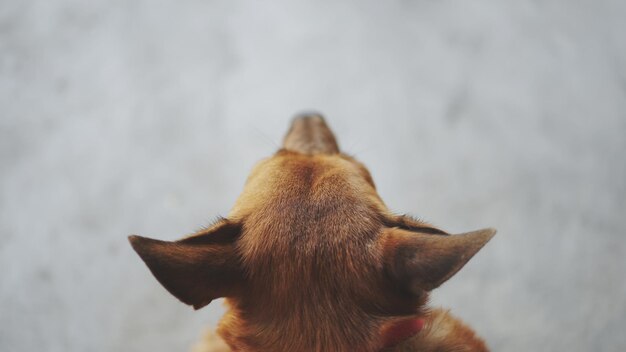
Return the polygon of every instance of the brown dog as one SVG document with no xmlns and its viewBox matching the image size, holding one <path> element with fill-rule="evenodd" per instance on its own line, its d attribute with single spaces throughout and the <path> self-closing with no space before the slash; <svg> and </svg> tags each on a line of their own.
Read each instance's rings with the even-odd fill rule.
<svg viewBox="0 0 626 352">
<path fill-rule="evenodd" d="M 451 235 L 426 223 L 391 213 L 378 195 L 369 172 L 360 162 L 340 152 L 334 136 L 320 115 L 313 114 L 296 118 L 284 140 L 283 148 L 254 167 L 239 198 L 229 215 L 208 228 L 178 241 L 167 242 L 136 236 L 129 236 L 131 244 L 163 286 L 181 301 L 198 309 L 221 297 L 225 297 L 228 310 L 221 321 L 217 332 L 220 337 L 210 334 L 195 351 L 364 351 L 487 351 L 483 342 L 467 327 L 444 311 L 426 309 L 428 293 L 453 276 L 496 232 L 491 228 L 458 235 Z"/>
</svg>

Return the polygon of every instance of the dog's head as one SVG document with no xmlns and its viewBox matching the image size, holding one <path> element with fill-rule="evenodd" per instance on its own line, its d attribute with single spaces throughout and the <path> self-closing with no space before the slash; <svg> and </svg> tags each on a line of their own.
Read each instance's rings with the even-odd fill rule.
<svg viewBox="0 0 626 352">
<path fill-rule="evenodd" d="M 175 242 L 167 242 L 136 236 L 130 236 L 131 244 L 163 286 L 181 301 L 198 309 L 221 297 L 227 297 L 231 309 L 222 323 L 221 334 L 231 346 L 239 350 L 276 351 L 375 351 L 387 344 L 384 330 L 397 319 L 420 315 L 429 292 L 450 278 L 494 235 L 495 229 L 485 229 L 454 236 L 420 221 L 392 214 L 377 194 L 372 178 L 363 164 L 341 152 L 333 134 L 319 114 L 295 118 L 284 140 L 283 148 L 254 167 L 238 200 L 228 216 L 207 229 Z"/>
</svg>

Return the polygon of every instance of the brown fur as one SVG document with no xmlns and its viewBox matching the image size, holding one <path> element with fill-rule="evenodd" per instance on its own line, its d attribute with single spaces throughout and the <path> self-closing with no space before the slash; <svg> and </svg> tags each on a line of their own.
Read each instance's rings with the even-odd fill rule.
<svg viewBox="0 0 626 352">
<path fill-rule="evenodd" d="M 473 330 L 449 314 L 449 312 L 441 309 L 434 309 L 426 315 L 426 324 L 423 331 L 395 347 L 383 351 L 386 352 L 413 352 L 417 351 L 426 352 L 487 352 L 488 350 L 484 342 L 476 336 Z M 232 351 L 224 341 L 211 328 L 205 334 L 199 342 L 193 347 L 191 352 L 228 352 Z"/>
<path fill-rule="evenodd" d="M 428 311 L 425 306 L 429 291 L 439 286 L 453 275 L 494 235 L 490 229 L 452 236 L 425 223 L 390 213 L 378 195 L 369 172 L 360 162 L 340 152 L 334 136 L 320 116 L 307 116 L 295 119 L 281 150 L 254 167 L 238 200 L 228 216 L 209 228 L 177 242 L 164 242 L 131 235 L 130 242 L 158 280 L 175 296 L 198 309 L 218 297 L 225 297 L 228 310 L 221 321 L 217 332 L 221 338 L 211 335 L 193 351 L 350 351 L 377 352 L 383 348 L 383 332 L 400 319 L 422 316 L 426 323 L 424 330 L 396 347 L 396 351 L 486 351 L 484 344 L 469 328 L 442 311 Z"/>
</svg>

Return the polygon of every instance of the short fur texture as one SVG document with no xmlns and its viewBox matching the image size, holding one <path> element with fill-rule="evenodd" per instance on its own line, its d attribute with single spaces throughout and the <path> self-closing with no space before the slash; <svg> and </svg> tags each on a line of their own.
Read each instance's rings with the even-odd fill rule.
<svg viewBox="0 0 626 352">
<path fill-rule="evenodd" d="M 426 305 L 429 292 L 450 278 L 493 236 L 496 230 L 488 229 L 453 236 L 426 223 L 391 213 L 377 194 L 371 175 L 361 162 L 340 152 L 334 136 L 320 115 L 306 115 L 295 119 L 280 151 L 254 167 L 240 196 L 228 216 L 212 226 L 179 241 L 167 242 L 136 236 L 130 236 L 131 244 L 163 286 L 180 300 L 199 309 L 219 297 L 226 297 L 227 311 L 220 323 L 216 335 L 211 333 L 194 348 L 194 352 L 245 351 L 273 352 L 278 351 L 487 351 L 485 345 L 470 328 L 441 310 L 429 310 Z M 423 330 L 414 332 L 413 336 L 388 346 L 389 337 L 401 320 L 418 319 L 425 322 Z"/>
<path fill-rule="evenodd" d="M 473 330 L 454 317 L 447 311 L 440 309 L 434 309 L 428 314 L 425 328 L 418 334 L 412 337 L 392 348 L 386 350 L 385 352 L 413 352 L 417 351 L 426 352 L 487 352 L 488 350 L 484 342 L 480 338 L 476 336 Z M 199 342 L 192 348 L 191 352 L 228 352 L 232 351 L 224 341 L 210 328 L 205 334 Z"/>
</svg>

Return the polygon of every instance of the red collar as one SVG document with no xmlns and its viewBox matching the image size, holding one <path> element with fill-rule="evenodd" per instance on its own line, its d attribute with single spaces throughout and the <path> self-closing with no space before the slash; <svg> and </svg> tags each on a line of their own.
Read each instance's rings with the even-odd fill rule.
<svg viewBox="0 0 626 352">
<path fill-rule="evenodd" d="M 403 319 L 392 323 L 383 329 L 382 338 L 383 336 L 383 349 L 392 347 L 409 338 L 419 333 L 423 329 L 425 322 L 423 317 L 414 318 Z"/>
</svg>

